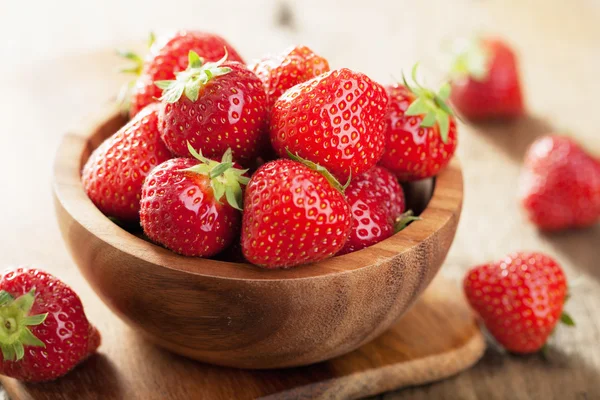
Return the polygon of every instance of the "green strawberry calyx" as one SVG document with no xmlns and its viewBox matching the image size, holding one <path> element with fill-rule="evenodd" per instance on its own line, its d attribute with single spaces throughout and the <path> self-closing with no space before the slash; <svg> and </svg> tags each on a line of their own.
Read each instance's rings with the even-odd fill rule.
<svg viewBox="0 0 600 400">
<path fill-rule="evenodd" d="M 567 312 L 563 310 L 557 323 L 554 327 L 552 331 L 549 336 L 553 336 L 559 323 L 565 325 L 572 328 L 576 326 L 574 319 Z M 545 343 L 540 350 L 543 355 L 547 357 L 549 351 L 548 347 L 548 343 Z M 568 292 L 564 300 L 563 305 L 567 303 L 571 296 Z"/>
<path fill-rule="evenodd" d="M 166 80 L 156 81 L 155 85 L 163 90 L 160 100 L 170 103 L 174 103 L 178 101 L 184 93 L 189 100 L 195 102 L 198 98 L 200 93 L 200 89 L 213 79 L 231 72 L 231 68 L 222 66 L 228 56 L 227 49 L 225 49 L 225 54 L 219 61 L 203 63 L 205 62 L 195 51 L 190 51 L 188 55 L 188 66 L 186 70 L 176 73 L 176 80 Z"/>
<path fill-rule="evenodd" d="M 417 77 L 418 63 L 413 66 L 411 75 L 413 84 L 409 84 L 404 74 L 402 76 L 404 86 L 412 92 L 416 97 L 405 112 L 405 116 L 423 116 L 420 127 L 432 127 L 437 124 L 442 141 L 447 144 L 450 125 L 450 119 L 454 114 L 452 110 L 447 103 L 451 90 L 450 84 L 447 82 L 442 85 L 437 93 L 424 87 L 418 82 Z"/>
<path fill-rule="evenodd" d="M 137 77 L 141 74 L 143 67 L 144 61 L 141 56 L 134 52 L 129 50 L 117 49 L 117 54 L 121 57 L 132 62 L 133 64 L 129 66 L 120 68 L 119 72 L 135 74 Z M 150 32 L 147 46 L 149 50 L 155 42 L 156 38 L 153 32 Z"/>
<path fill-rule="evenodd" d="M 120 68 L 119 72 L 131 74 L 135 75 L 136 79 L 131 80 L 122 85 L 117 97 L 117 103 L 124 114 L 129 112 L 130 104 L 130 99 L 131 93 L 136 82 L 137 77 L 140 76 L 143 70 L 144 60 L 139 54 L 129 50 L 117 49 L 116 51 L 119 56 L 133 63 L 128 66 Z M 149 50 L 155 42 L 156 38 L 153 32 L 150 32 L 148 43 Z"/>
<path fill-rule="evenodd" d="M 467 40 L 464 39 L 455 41 L 452 46 L 452 63 L 450 69 L 450 74 L 453 79 L 457 79 L 469 77 L 476 81 L 484 81 L 488 77 L 491 59 L 491 55 L 489 50 L 480 38 L 472 38 Z"/>
<path fill-rule="evenodd" d="M 411 210 L 407 210 L 407 211 L 400 215 L 396 220 L 394 226 L 394 233 L 397 233 L 401 231 L 407 227 L 411 222 L 421 220 L 421 218 L 417 216 L 414 216 L 414 212 Z"/>
<path fill-rule="evenodd" d="M 303 158 L 296 154 L 291 153 L 288 148 L 286 150 L 289 158 L 306 166 L 312 170 L 318 172 L 325 177 L 328 182 L 337 190 L 343 194 L 345 190 L 349 185 L 351 181 L 351 174 L 346 183 L 343 185 L 324 167 L 320 165 L 309 160 Z"/>
<path fill-rule="evenodd" d="M 30 331 L 29 327 L 39 325 L 44 322 L 48 314 L 29 315 L 35 300 L 35 288 L 15 299 L 14 297 L 4 290 L 0 291 L 0 347 L 4 361 L 20 361 L 24 356 L 24 346 L 30 346 L 45 347 L 45 344 Z"/>
<path fill-rule="evenodd" d="M 210 178 L 210 184 L 215 198 L 219 203 L 224 195 L 227 202 L 232 208 L 242 211 L 243 197 L 243 193 L 241 185 L 247 185 L 250 179 L 244 175 L 249 169 L 243 169 L 235 168 L 233 161 L 231 148 L 224 153 L 220 162 L 209 159 L 203 156 L 200 150 L 198 153 L 188 141 L 188 149 L 192 156 L 201 162 L 197 165 L 184 170 L 190 172 L 205 175 Z"/>
</svg>

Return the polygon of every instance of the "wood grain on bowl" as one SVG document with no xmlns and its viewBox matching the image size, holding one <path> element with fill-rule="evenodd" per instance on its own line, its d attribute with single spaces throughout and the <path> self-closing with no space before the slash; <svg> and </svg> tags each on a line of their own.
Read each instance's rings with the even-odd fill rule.
<svg viewBox="0 0 600 400">
<path fill-rule="evenodd" d="M 80 170 L 92 150 L 125 122 L 112 107 L 65 137 L 56 157 L 54 189 L 56 212 L 64 239 L 80 270 L 98 294 L 115 313 L 154 342 L 180 354 L 214 364 L 246 368 L 273 368 L 306 365 L 348 353 L 376 337 L 389 327 L 408 309 L 437 273 L 452 243 L 462 207 L 463 182 L 459 163 L 455 160 L 436 179 L 432 197 L 421 215 L 422 219 L 399 233 L 373 246 L 357 252 L 288 270 L 268 271 L 250 265 L 180 256 L 127 232 L 102 215 L 85 195 L 80 180 Z"/>
</svg>

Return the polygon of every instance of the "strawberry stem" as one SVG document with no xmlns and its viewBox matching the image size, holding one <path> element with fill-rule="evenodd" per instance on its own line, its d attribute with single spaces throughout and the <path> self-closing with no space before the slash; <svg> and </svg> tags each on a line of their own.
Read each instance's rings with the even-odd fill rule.
<svg viewBox="0 0 600 400">
<path fill-rule="evenodd" d="M 407 227 L 410 223 L 414 221 L 421 220 L 421 218 L 417 216 L 414 216 L 414 212 L 411 210 L 407 210 L 407 211 L 400 215 L 396 220 L 394 227 L 394 232 L 397 233 L 401 231 Z"/>
<path fill-rule="evenodd" d="M 183 170 L 185 171 L 204 175 L 209 177 L 215 198 L 219 203 L 224 194 L 229 205 L 238 210 L 242 211 L 242 206 L 243 202 L 242 195 L 243 193 L 241 185 L 247 185 L 249 181 L 249 177 L 243 176 L 249 169 L 239 169 L 234 167 L 231 148 L 224 153 L 220 162 L 209 159 L 203 156 L 200 150 L 198 153 L 188 141 L 188 149 L 191 155 L 199 161 L 199 164 L 190 168 Z"/>
<path fill-rule="evenodd" d="M 198 99 L 200 91 L 208 82 L 217 77 L 230 73 L 232 68 L 220 66 L 226 61 L 228 55 L 226 47 L 225 54 L 219 61 L 204 63 L 203 59 L 194 51 L 190 51 L 188 55 L 188 66 L 186 70 L 176 73 L 176 80 L 166 80 L 156 81 L 155 85 L 163 90 L 160 100 L 170 103 L 174 103 L 178 101 L 183 94 L 190 100 L 195 102 Z"/>
<path fill-rule="evenodd" d="M 489 73 L 489 66 L 491 58 L 490 52 L 485 46 L 480 38 L 474 38 L 466 40 L 465 39 L 454 41 L 452 48 L 452 53 L 454 57 L 452 65 L 450 70 L 450 74 L 453 79 L 460 79 L 465 77 L 469 77 L 476 81 L 484 81 L 487 77 Z"/>
<path fill-rule="evenodd" d="M 324 167 L 309 160 L 303 158 L 296 154 L 291 153 L 286 147 L 286 150 L 289 158 L 304 165 L 313 170 L 322 174 L 333 187 L 340 192 L 343 193 L 350 183 L 352 178 L 351 173 L 346 183 L 342 186 L 340 182 Z"/>
<path fill-rule="evenodd" d="M 15 299 L 7 291 L 0 291 L 0 347 L 4 361 L 16 361 L 21 360 L 24 356 L 24 345 L 33 346 L 46 347 L 43 342 L 33 335 L 28 326 L 35 326 L 43 323 L 48 314 L 29 315 L 35 299 L 35 288 Z"/>
<path fill-rule="evenodd" d="M 143 58 L 137 54 L 131 51 L 117 49 L 117 54 L 122 57 L 134 63 L 132 66 L 119 69 L 120 72 L 133 74 L 137 77 L 140 76 L 143 70 L 144 62 Z M 123 114 L 128 114 L 130 107 L 130 101 L 131 93 L 136 82 L 135 79 L 122 85 L 117 96 L 117 103 Z M 150 32 L 148 43 L 148 48 L 150 48 L 154 43 L 156 39 L 154 33 Z"/>
<path fill-rule="evenodd" d="M 563 311 L 560 318 L 560 322 L 570 327 L 574 327 L 576 326 L 575 322 L 571 316 L 567 313 Z"/>
<path fill-rule="evenodd" d="M 422 86 L 418 81 L 417 77 L 418 63 L 413 66 L 411 74 L 412 80 L 410 84 L 403 73 L 402 77 L 404 86 L 413 93 L 416 97 L 405 112 L 405 116 L 423 116 L 420 127 L 433 127 L 437 123 L 442 141 L 447 144 L 450 125 L 450 119 L 454 114 L 452 110 L 447 104 L 447 100 L 450 96 L 451 91 L 451 87 L 448 82 L 444 83 L 440 88 L 437 93 Z"/>
</svg>

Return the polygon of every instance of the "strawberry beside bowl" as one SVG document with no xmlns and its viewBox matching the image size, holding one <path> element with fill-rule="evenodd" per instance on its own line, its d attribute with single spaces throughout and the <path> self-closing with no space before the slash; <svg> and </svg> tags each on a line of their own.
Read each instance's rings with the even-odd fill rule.
<svg viewBox="0 0 600 400">
<path fill-rule="evenodd" d="M 359 251 L 290 270 L 264 270 L 252 265 L 181 256 L 147 241 L 123 229 L 104 216 L 87 197 L 80 179 L 82 167 L 94 149 L 126 122 L 112 106 L 77 130 L 65 136 L 58 151 L 54 171 L 54 194 L 56 213 L 64 239 L 81 272 L 104 302 L 121 318 L 152 341 L 174 352 L 205 362 L 226 366 L 257 369 L 301 366 L 325 360 L 350 352 L 384 332 L 410 307 L 435 276 L 446 256 L 454 237 L 462 208 L 463 184 L 459 163 L 455 160 L 434 180 L 409 185 L 406 189 L 409 206 L 421 213 L 421 220 L 386 240 Z"/>
</svg>

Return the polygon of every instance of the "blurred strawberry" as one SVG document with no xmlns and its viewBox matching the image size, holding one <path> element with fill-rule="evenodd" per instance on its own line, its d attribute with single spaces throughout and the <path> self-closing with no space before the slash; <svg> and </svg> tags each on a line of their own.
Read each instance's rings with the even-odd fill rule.
<svg viewBox="0 0 600 400">
<path fill-rule="evenodd" d="M 516 55 L 508 45 L 499 39 L 487 38 L 476 38 L 469 41 L 456 42 L 455 59 L 451 72 L 452 86 L 451 101 L 458 111 L 468 119 L 507 118 L 517 117 L 523 114 L 524 110 Z"/>
<path fill-rule="evenodd" d="M 541 229 L 552 231 L 573 228 L 587 227 L 596 223 L 600 218 L 600 162 L 588 154 L 575 142 L 570 138 L 559 136 L 545 136 L 535 141 L 530 147 L 525 156 L 524 167 L 520 181 L 520 199 L 531 221 Z"/>
</svg>

